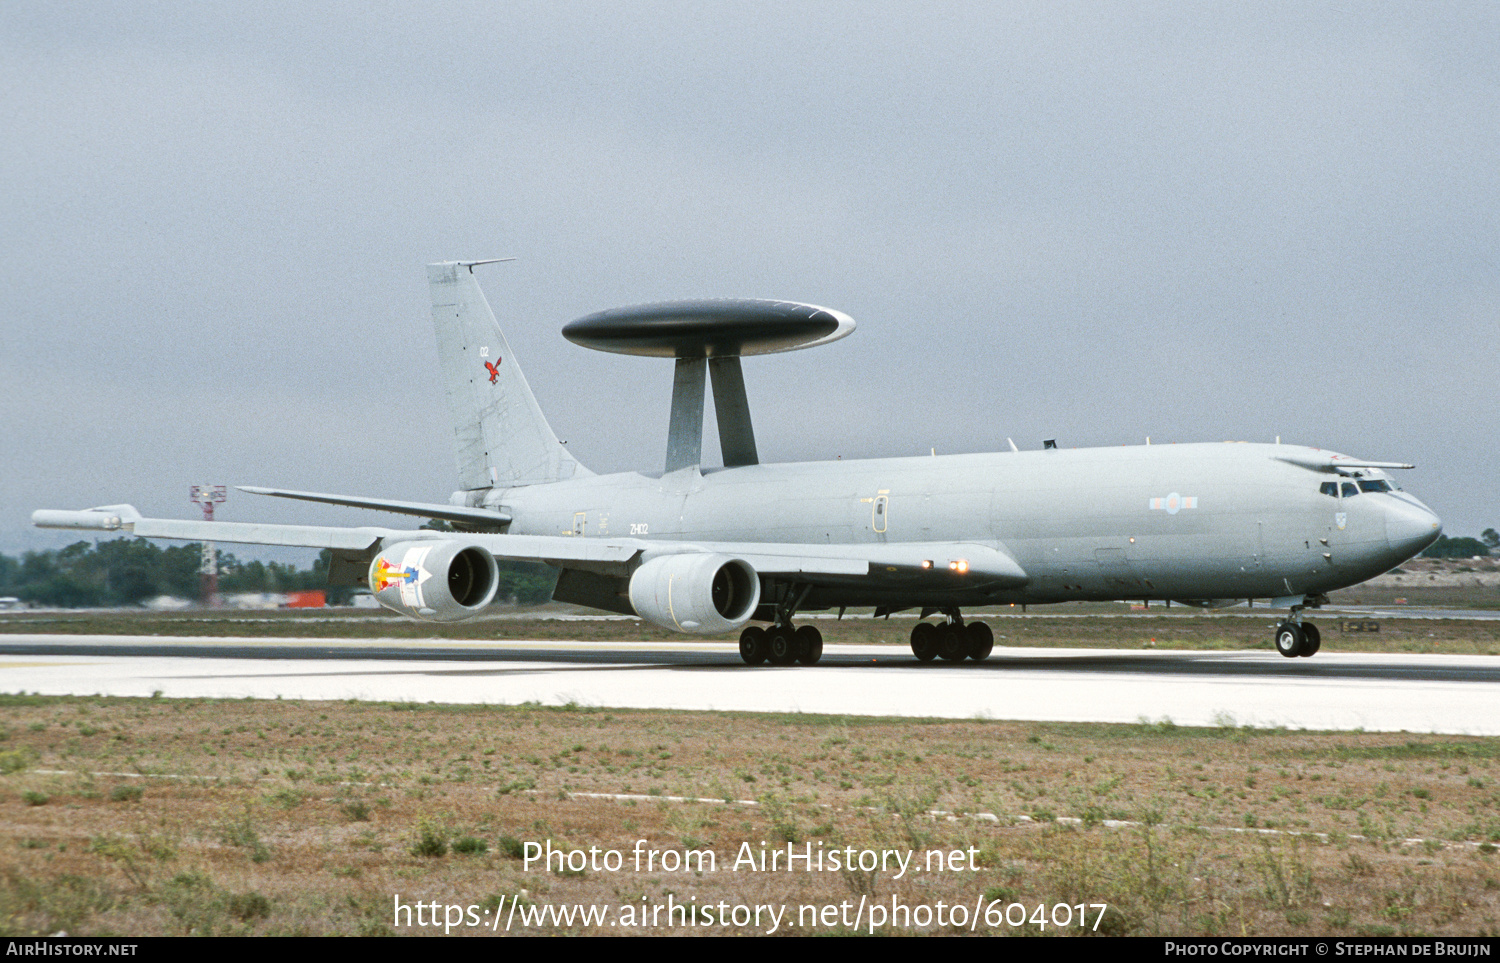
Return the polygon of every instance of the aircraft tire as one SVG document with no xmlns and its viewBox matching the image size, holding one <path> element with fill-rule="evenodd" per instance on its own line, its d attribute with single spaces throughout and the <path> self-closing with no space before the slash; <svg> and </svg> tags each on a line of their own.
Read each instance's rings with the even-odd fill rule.
<svg viewBox="0 0 1500 963">
<path fill-rule="evenodd" d="M 1305 636 L 1302 630 L 1295 622 L 1285 621 L 1278 626 L 1275 637 L 1276 650 L 1283 656 L 1289 658 L 1295 658 L 1300 654 L 1305 640 Z"/>
<path fill-rule="evenodd" d="M 937 626 L 924 622 L 918 622 L 911 632 L 911 647 L 914 655 L 920 662 L 930 662 L 937 656 Z"/>
<path fill-rule="evenodd" d="M 992 652 L 994 641 L 993 632 L 985 622 L 971 622 L 966 625 L 964 630 L 967 643 L 967 657 L 976 662 L 985 660 Z"/>
<path fill-rule="evenodd" d="M 820 660 L 823 648 L 823 640 L 820 631 L 814 627 L 805 625 L 797 629 L 795 633 L 795 639 L 797 643 L 797 661 L 804 665 L 814 665 Z"/>
<path fill-rule="evenodd" d="M 944 661 L 955 662 L 963 661 L 968 655 L 968 641 L 963 627 L 951 623 L 937 626 L 938 632 L 938 654 Z"/>
<path fill-rule="evenodd" d="M 739 642 L 739 649 L 742 660 L 748 665 L 754 666 L 759 665 L 766 661 L 768 650 L 765 630 L 755 626 L 749 626 L 742 632 Z"/>
<path fill-rule="evenodd" d="M 1304 635 L 1304 640 L 1298 654 L 1302 657 L 1311 657 L 1319 651 L 1321 643 L 1321 633 L 1313 623 L 1303 623 L 1301 627 Z"/>
<path fill-rule="evenodd" d="M 783 627 L 773 627 L 767 634 L 768 660 L 772 665 L 781 666 L 787 666 L 793 664 L 797 658 L 797 638 L 789 628 Z"/>
</svg>

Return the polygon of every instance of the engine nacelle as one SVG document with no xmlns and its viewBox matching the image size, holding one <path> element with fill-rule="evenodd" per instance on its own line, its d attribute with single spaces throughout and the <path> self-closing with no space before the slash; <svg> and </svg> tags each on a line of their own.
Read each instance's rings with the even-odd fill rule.
<svg viewBox="0 0 1500 963">
<path fill-rule="evenodd" d="M 708 635 L 734 631 L 742 627 L 755 611 L 760 599 L 760 581 L 753 567 L 745 561 L 722 555 L 685 553 L 659 556 L 645 562 L 631 576 L 628 587 L 629 600 L 636 613 L 652 623 L 678 632 Z"/>
<path fill-rule="evenodd" d="M 499 579 L 498 567 L 490 552 L 478 546 L 455 540 L 424 540 L 391 545 L 377 554 L 369 568 L 368 579 L 371 592 L 382 606 L 415 619 L 438 622 L 454 622 L 470 618 L 480 613 L 495 597 Z"/>
</svg>

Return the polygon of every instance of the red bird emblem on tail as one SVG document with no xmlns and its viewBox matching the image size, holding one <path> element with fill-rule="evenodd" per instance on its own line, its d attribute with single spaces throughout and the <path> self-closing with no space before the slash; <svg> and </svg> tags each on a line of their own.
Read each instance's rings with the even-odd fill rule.
<svg viewBox="0 0 1500 963">
<path fill-rule="evenodd" d="M 498 369 L 498 365 L 502 362 L 502 358 L 497 357 L 494 363 L 487 361 L 483 362 L 489 373 L 489 380 L 492 384 L 496 382 L 499 373 Z"/>
</svg>

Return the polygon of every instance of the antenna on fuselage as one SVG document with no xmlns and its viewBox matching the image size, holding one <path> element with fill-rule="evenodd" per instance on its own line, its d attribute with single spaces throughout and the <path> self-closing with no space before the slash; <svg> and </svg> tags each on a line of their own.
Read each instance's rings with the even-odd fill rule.
<svg viewBox="0 0 1500 963">
<path fill-rule="evenodd" d="M 474 267 L 483 265 L 513 261 L 518 259 L 514 257 L 509 257 L 467 261 L 458 261 L 454 263 L 467 268 L 472 275 Z"/>
<path fill-rule="evenodd" d="M 714 299 L 655 303 L 599 312 L 564 325 L 563 336 L 582 346 L 615 353 L 675 359 L 665 470 L 669 472 L 701 466 L 705 384 L 711 378 L 723 460 L 726 468 L 759 464 L 740 360 L 742 356 L 783 352 L 829 343 L 853 332 L 856 323 L 847 315 L 831 309 L 796 302 L 743 299 Z"/>
</svg>

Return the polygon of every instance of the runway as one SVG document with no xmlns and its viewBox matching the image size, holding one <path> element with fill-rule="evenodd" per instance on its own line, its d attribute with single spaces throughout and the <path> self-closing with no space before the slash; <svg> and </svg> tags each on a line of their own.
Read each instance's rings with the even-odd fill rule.
<svg viewBox="0 0 1500 963">
<path fill-rule="evenodd" d="M 107 636 L 11 635 L 0 637 L 0 689 L 9 693 L 85 695 L 388 701 L 515 704 L 525 702 L 613 707 L 1087 722 L 1171 721 L 1177 724 L 1500 735 L 1500 659 L 1483 656 L 1396 655 L 1325 652 L 1312 659 L 1285 659 L 1272 652 L 1235 652 L 998 648 L 985 663 L 917 663 L 903 647 L 829 645 L 817 667 L 745 667 L 732 643 L 480 642 Z"/>
</svg>

